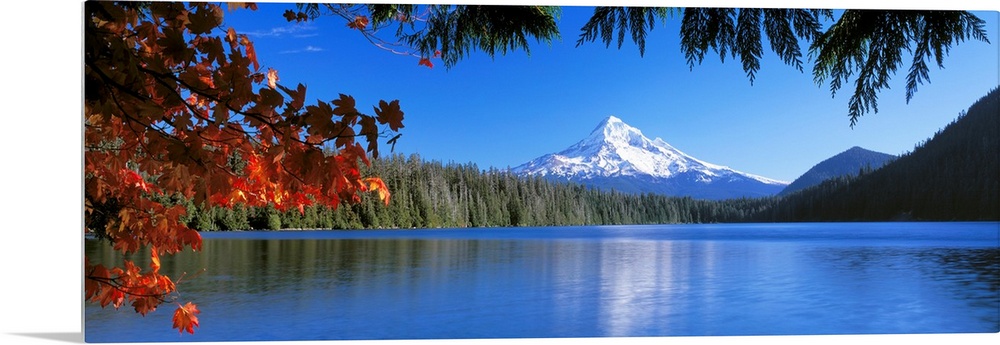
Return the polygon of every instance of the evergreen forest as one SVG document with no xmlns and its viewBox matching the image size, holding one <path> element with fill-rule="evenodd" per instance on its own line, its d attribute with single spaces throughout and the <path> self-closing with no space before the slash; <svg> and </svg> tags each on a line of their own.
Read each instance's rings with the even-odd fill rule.
<svg viewBox="0 0 1000 345">
<path fill-rule="evenodd" d="M 490 227 L 694 223 L 853 221 L 882 221 L 905 220 L 938 221 L 1000 220 L 1000 90 L 994 89 L 933 136 L 885 167 L 827 180 L 819 185 L 784 196 L 716 201 L 648 194 L 632 194 L 594 189 L 566 182 L 557 182 L 538 177 L 522 177 L 496 168 L 482 169 L 472 163 L 462 164 L 423 160 L 420 156 L 395 154 L 372 161 L 365 174 L 380 176 L 393 193 L 387 207 L 375 196 L 366 194 L 360 204 L 344 204 L 335 208 L 316 206 L 280 211 L 272 207 L 207 207 L 176 197 L 169 201 L 186 205 L 187 213 L 184 219 L 192 228 L 205 231 L 260 229 L 336 229 Z"/>
</svg>

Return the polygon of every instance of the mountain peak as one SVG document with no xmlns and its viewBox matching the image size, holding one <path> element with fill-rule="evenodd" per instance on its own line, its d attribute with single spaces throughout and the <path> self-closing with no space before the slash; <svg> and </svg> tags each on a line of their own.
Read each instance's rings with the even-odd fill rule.
<svg viewBox="0 0 1000 345">
<path fill-rule="evenodd" d="M 622 122 L 623 122 L 621 119 L 613 115 L 609 115 L 608 117 L 604 119 L 603 123 Z"/>
<path fill-rule="evenodd" d="M 867 168 L 874 169 L 881 167 L 897 157 L 896 156 L 879 152 L 869 150 L 858 146 L 854 146 L 849 149 L 818 163 L 786 187 L 779 195 L 786 195 L 822 183 L 822 181 L 841 176 L 853 176 L 861 169 Z"/>
<path fill-rule="evenodd" d="M 771 195 L 781 190 L 787 183 L 744 173 L 725 167 L 701 161 L 678 150 L 659 138 L 652 140 L 644 136 L 640 130 L 625 123 L 615 116 L 609 116 L 600 122 L 588 137 L 560 152 L 543 156 L 515 168 L 516 173 L 524 175 L 537 175 L 585 182 L 603 181 L 618 185 L 618 189 L 633 192 L 656 192 L 675 195 L 687 195 L 710 198 L 735 197 L 747 195 L 735 190 L 744 190 L 751 185 L 766 185 L 764 195 Z M 702 188 L 709 185 L 713 187 Z"/>
<path fill-rule="evenodd" d="M 624 129 L 633 128 L 625 123 L 620 119 L 612 115 L 602 120 L 598 125 L 592 132 L 607 132 L 608 130 L 617 131 Z"/>
<path fill-rule="evenodd" d="M 649 141 L 638 129 L 625 123 L 620 119 L 614 116 L 609 116 L 601 121 L 597 127 L 592 131 L 590 136 L 587 141 L 594 143 L 610 143 L 617 146 L 643 146 L 643 141 Z"/>
</svg>

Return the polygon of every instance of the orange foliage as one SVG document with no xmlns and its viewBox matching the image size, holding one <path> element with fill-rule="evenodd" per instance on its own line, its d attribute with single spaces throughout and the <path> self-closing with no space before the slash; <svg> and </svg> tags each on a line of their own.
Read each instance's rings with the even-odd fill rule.
<svg viewBox="0 0 1000 345">
<path fill-rule="evenodd" d="M 363 30 L 367 27 L 369 23 L 369 19 L 365 16 L 357 15 L 354 20 L 350 22 L 346 25 L 350 28 L 359 30 Z"/>
<path fill-rule="evenodd" d="M 380 101 L 373 117 L 357 111 L 353 97 L 341 94 L 338 99 L 306 106 L 306 88 L 301 84 L 291 88 L 279 84 L 276 69 L 262 70 L 250 39 L 231 28 L 219 31 L 225 10 L 214 4 L 86 2 L 85 7 L 84 58 L 85 68 L 84 127 L 85 230 L 111 242 L 116 250 L 130 254 L 149 247 L 151 261 L 145 269 L 128 260 L 112 268 L 85 260 L 85 300 L 116 308 L 128 303 L 143 316 L 174 297 L 175 281 L 160 272 L 160 255 L 201 249 L 201 235 L 179 220 L 186 209 L 157 202 L 158 195 L 181 195 L 201 204 L 262 206 L 270 204 L 282 210 L 315 204 L 336 207 L 343 202 L 359 202 L 359 192 L 374 191 L 385 204 L 391 195 L 380 178 L 360 176 L 360 164 L 369 164 L 368 154 L 378 157 L 377 138 L 403 127 L 398 101 Z M 196 304 L 188 302 L 175 310 L 172 327 L 192 333 L 198 325 Z M 349 24 L 363 30 L 368 18 L 356 18 Z M 255 4 L 228 5 L 255 10 Z M 366 148 L 354 139 L 365 136 Z M 211 36 L 211 32 L 225 32 L 223 36 Z"/>
<path fill-rule="evenodd" d="M 193 327 L 199 327 L 199 322 L 196 316 L 200 311 L 190 301 L 183 306 L 178 305 L 178 307 L 175 312 L 172 319 L 174 328 L 177 328 L 180 333 L 184 331 L 193 334 Z"/>
</svg>

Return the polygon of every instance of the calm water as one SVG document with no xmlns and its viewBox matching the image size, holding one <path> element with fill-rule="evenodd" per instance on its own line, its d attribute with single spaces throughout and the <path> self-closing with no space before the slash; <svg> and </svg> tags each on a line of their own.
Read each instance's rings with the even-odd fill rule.
<svg viewBox="0 0 1000 345">
<path fill-rule="evenodd" d="M 641 226 L 369 231 L 246 232 L 204 233 L 204 251 L 164 258 L 163 270 L 176 278 L 187 272 L 179 285 L 182 303 L 189 300 L 199 304 L 201 325 L 194 335 L 177 333 L 168 321 L 174 308 L 168 305 L 142 318 L 125 305 L 120 311 L 85 305 L 85 338 L 86 342 L 382 339 L 738 335 L 1000 332 L 1000 223 L 984 223 L 853 223 Z M 121 258 L 104 244 L 86 240 L 85 251 L 92 261 L 109 263 Z"/>
</svg>

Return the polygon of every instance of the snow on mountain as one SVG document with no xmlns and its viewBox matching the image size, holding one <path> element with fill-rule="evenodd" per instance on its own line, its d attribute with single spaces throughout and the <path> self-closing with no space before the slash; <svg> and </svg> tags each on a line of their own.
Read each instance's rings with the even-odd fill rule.
<svg viewBox="0 0 1000 345">
<path fill-rule="evenodd" d="M 616 190 L 633 193 L 653 193 L 711 199 L 720 199 L 746 196 L 750 197 L 772 195 L 781 191 L 788 183 L 742 172 L 723 166 L 702 161 L 684 153 L 659 138 L 651 140 L 644 136 L 639 129 L 630 126 L 613 115 L 604 120 L 583 140 L 558 153 L 545 155 L 514 168 L 514 172 L 521 175 L 542 176 L 553 179 L 574 181 L 600 188 Z"/>
</svg>

